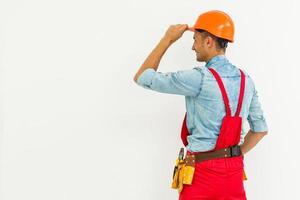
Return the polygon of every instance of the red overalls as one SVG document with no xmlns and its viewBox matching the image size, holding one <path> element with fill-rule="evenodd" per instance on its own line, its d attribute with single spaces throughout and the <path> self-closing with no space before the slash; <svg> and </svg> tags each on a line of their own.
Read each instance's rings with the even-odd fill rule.
<svg viewBox="0 0 300 200">
<path fill-rule="evenodd" d="M 195 164 L 195 170 L 193 180 L 191 185 L 184 184 L 181 192 L 179 196 L 179 200 L 246 200 L 246 196 L 243 183 L 244 167 L 243 159 L 245 158 L 241 154 L 240 156 L 227 158 L 221 158 L 203 161 Z M 237 109 L 235 116 L 231 116 L 231 112 L 228 97 L 225 88 L 221 79 L 217 72 L 213 69 L 209 68 L 217 81 L 222 94 L 226 110 L 226 116 L 223 117 L 219 135 L 214 150 L 216 150 L 239 144 L 242 125 L 242 119 L 239 115 L 241 110 L 243 100 L 245 85 L 245 76 L 242 70 L 240 70 L 241 76 L 241 82 L 239 98 Z M 186 126 L 186 114 L 182 126 L 181 138 L 185 146 L 188 144 L 187 140 L 188 130 Z M 193 154 L 194 152 L 187 151 L 187 154 Z"/>
</svg>

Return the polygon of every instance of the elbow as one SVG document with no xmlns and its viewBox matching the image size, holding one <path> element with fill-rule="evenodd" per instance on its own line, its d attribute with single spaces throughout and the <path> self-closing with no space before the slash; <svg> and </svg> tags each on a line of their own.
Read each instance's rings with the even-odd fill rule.
<svg viewBox="0 0 300 200">
<path fill-rule="evenodd" d="M 258 134 L 263 137 L 264 136 L 268 134 L 268 131 L 259 132 L 255 132 L 251 130 L 250 131 L 254 134 Z"/>
<path fill-rule="evenodd" d="M 268 134 L 268 131 L 264 131 L 266 132 L 262 132 L 262 133 L 264 136 Z"/>
<path fill-rule="evenodd" d="M 268 132 L 266 131 L 264 132 L 259 132 L 259 134 L 261 137 L 262 138 L 266 136 Z"/>
<path fill-rule="evenodd" d="M 268 134 L 268 131 L 264 131 L 262 132 L 258 132 L 263 135 L 264 135 L 264 136 Z"/>
<path fill-rule="evenodd" d="M 137 72 L 134 77 L 133 79 L 137 84 L 138 81 L 139 76 L 140 78 L 141 73 Z"/>
</svg>

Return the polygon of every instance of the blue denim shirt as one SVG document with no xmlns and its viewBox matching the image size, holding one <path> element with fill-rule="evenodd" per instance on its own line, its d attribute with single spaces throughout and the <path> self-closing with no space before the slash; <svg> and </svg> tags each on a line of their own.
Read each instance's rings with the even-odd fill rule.
<svg viewBox="0 0 300 200">
<path fill-rule="evenodd" d="M 236 113 L 240 88 L 240 72 L 238 68 L 229 62 L 225 55 L 217 55 L 208 61 L 205 66 L 197 67 L 187 70 L 181 70 L 174 72 L 168 72 L 164 73 L 156 71 L 152 68 L 147 69 L 138 77 L 137 84 L 144 88 L 163 93 L 182 95 L 185 97 L 187 116 L 187 127 L 190 134 L 187 139 L 188 143 L 186 149 L 193 152 L 206 151 L 211 150 L 215 147 L 221 125 L 222 120 L 226 113 L 223 99 L 220 90 L 214 77 L 208 68 L 212 68 L 216 70 L 221 77 L 228 96 L 232 115 Z M 240 115 L 243 123 L 241 134 L 240 144 L 244 143 L 244 138 L 247 132 L 245 125 L 246 118 L 250 128 L 254 132 L 258 132 L 269 131 L 266 122 L 258 97 L 258 94 L 253 81 L 249 75 L 242 69 L 246 76 L 245 83 L 245 93 Z"/>
</svg>

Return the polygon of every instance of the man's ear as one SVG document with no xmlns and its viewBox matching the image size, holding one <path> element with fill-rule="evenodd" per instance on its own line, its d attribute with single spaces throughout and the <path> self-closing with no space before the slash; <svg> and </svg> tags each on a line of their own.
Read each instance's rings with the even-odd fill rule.
<svg viewBox="0 0 300 200">
<path fill-rule="evenodd" d="M 214 45 L 214 41 L 212 37 L 208 36 L 206 38 L 206 45 L 210 48 L 212 48 Z"/>
</svg>

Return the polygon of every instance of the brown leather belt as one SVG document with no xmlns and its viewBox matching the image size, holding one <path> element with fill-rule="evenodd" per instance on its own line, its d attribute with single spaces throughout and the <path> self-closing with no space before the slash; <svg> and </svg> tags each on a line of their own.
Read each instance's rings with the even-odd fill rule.
<svg viewBox="0 0 300 200">
<path fill-rule="evenodd" d="M 196 152 L 191 154 L 187 154 L 184 160 L 187 165 L 191 165 L 196 162 L 200 162 L 205 160 L 209 160 L 217 158 L 227 158 L 234 157 L 242 155 L 239 145 L 235 145 L 227 148 L 220 149 L 215 151 L 207 152 Z"/>
</svg>

